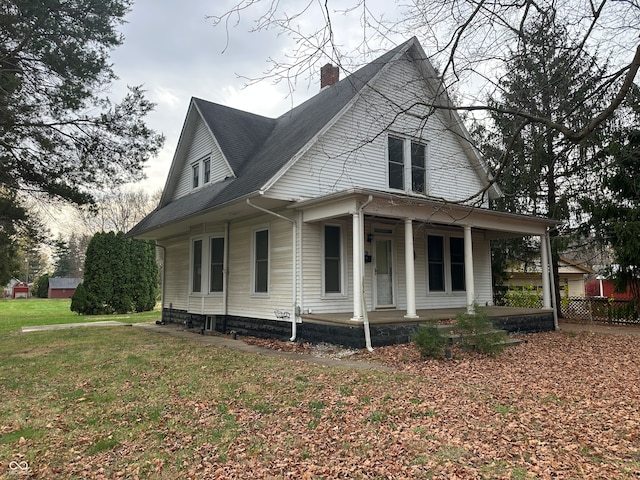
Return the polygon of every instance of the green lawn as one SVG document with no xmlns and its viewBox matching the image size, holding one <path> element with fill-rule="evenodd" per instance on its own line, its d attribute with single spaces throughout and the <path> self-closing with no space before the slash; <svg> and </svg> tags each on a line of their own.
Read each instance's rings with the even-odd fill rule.
<svg viewBox="0 0 640 480">
<path fill-rule="evenodd" d="M 109 320 L 121 321 L 131 323 L 146 322 L 159 319 L 160 315 L 159 306 L 153 311 L 134 314 L 89 316 L 76 314 L 70 310 L 71 299 L 50 299 L 31 298 L 27 299 L 0 299 L 0 334 L 19 330 L 24 326 L 29 326 L 72 323 L 91 322 Z"/>
</svg>

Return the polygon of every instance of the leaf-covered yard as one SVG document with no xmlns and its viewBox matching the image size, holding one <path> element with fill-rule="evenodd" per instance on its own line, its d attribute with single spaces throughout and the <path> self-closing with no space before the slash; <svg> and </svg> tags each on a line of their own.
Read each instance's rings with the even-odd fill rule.
<svg viewBox="0 0 640 480">
<path fill-rule="evenodd" d="M 7 473 L 9 461 L 27 462 L 33 478 L 305 478 L 309 479 L 360 478 L 510 478 L 637 478 L 640 474 L 640 337 L 590 334 L 547 333 L 525 336 L 525 342 L 495 358 L 467 355 L 451 360 L 421 360 L 412 346 L 387 347 L 353 355 L 362 361 L 377 362 L 394 367 L 395 371 L 365 371 L 327 367 L 208 346 L 134 328 L 117 327 L 0 336 L 0 455 Z"/>
</svg>

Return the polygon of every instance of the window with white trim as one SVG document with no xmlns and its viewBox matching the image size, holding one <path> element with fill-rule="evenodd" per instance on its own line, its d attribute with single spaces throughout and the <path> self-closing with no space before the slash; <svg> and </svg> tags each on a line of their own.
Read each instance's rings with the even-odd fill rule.
<svg viewBox="0 0 640 480">
<path fill-rule="evenodd" d="M 209 236 L 192 239 L 191 250 L 191 280 L 190 291 L 194 294 L 215 294 L 223 292 L 224 288 L 224 269 L 225 247 L 225 240 L 223 236 Z"/>
<path fill-rule="evenodd" d="M 223 292 L 224 284 L 224 250 L 225 246 L 224 237 L 212 237 L 210 240 L 209 263 L 210 267 L 209 280 L 209 293 Z"/>
<path fill-rule="evenodd" d="M 269 278 L 269 230 L 266 229 L 254 231 L 253 268 L 253 293 L 260 294 L 268 294 Z"/>
<path fill-rule="evenodd" d="M 192 246 L 192 276 L 191 289 L 192 293 L 202 293 L 202 243 L 203 243 L 202 239 L 198 239 L 193 241 Z"/>
<path fill-rule="evenodd" d="M 200 175 L 200 163 L 196 163 L 192 165 L 192 188 L 197 188 L 201 185 L 199 183 Z"/>
<path fill-rule="evenodd" d="M 334 225 L 324 225 L 323 240 L 323 255 L 324 259 L 323 272 L 323 294 L 343 294 L 343 280 L 344 276 L 343 271 L 343 257 L 342 230 L 340 226 Z"/>
<path fill-rule="evenodd" d="M 196 189 L 207 184 L 211 182 L 211 158 L 208 154 L 207 156 L 201 158 L 192 164 L 192 188 Z"/>
<path fill-rule="evenodd" d="M 388 160 L 388 184 L 390 189 L 400 190 L 410 193 L 426 194 L 426 180 L 427 146 L 423 143 L 409 139 L 396 136 L 388 135 L 388 142 L 387 156 Z"/>
<path fill-rule="evenodd" d="M 465 277 L 464 239 L 460 237 L 435 235 L 427 235 L 427 258 L 428 290 L 431 292 L 458 292 L 466 290 Z"/>
<path fill-rule="evenodd" d="M 203 184 L 206 184 L 210 182 L 211 174 L 211 162 L 210 158 L 206 158 L 203 162 Z"/>
<path fill-rule="evenodd" d="M 464 247 L 464 239 L 459 237 L 450 237 L 450 251 L 451 285 L 452 291 L 466 291 L 465 278 L 465 270 Z"/>
</svg>

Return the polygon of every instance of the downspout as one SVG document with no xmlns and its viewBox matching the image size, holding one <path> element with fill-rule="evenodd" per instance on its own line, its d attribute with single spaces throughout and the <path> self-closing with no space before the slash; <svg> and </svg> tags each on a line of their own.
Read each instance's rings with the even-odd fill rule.
<svg viewBox="0 0 640 480">
<path fill-rule="evenodd" d="M 365 344 L 368 351 L 372 353 L 373 349 L 371 343 L 371 339 L 370 328 L 367 310 L 367 304 L 365 296 L 365 285 L 364 262 L 364 258 L 361 254 L 358 260 L 361 265 L 360 271 L 361 273 L 360 285 L 363 308 L 363 319 L 365 339 Z M 361 225 L 360 231 L 361 233 L 361 237 L 359 241 L 361 242 L 361 247 L 360 251 L 364 253 L 364 215 L 363 211 L 366 206 L 372 202 L 373 196 L 369 194 L 367 201 L 358 208 Z"/>
<path fill-rule="evenodd" d="M 228 313 L 228 302 L 229 290 L 228 286 L 229 282 L 229 256 L 230 244 L 229 239 L 230 227 L 230 223 L 228 220 L 225 224 L 225 234 L 224 271 L 223 273 L 224 277 L 224 281 L 223 288 L 224 292 L 223 299 L 223 313 L 226 319 Z"/>
<path fill-rule="evenodd" d="M 163 317 L 163 313 L 165 296 L 165 290 L 166 268 L 166 247 L 157 243 L 156 242 L 155 246 L 161 248 L 163 251 L 162 272 L 162 276 L 161 299 L 161 321 L 164 321 Z"/>
<path fill-rule="evenodd" d="M 292 316 L 291 337 L 289 340 L 292 342 L 296 340 L 297 332 L 297 321 L 298 313 L 296 308 L 297 294 L 297 251 L 296 247 L 297 233 L 297 222 L 284 216 L 263 208 L 251 203 L 250 199 L 248 197 L 246 200 L 247 205 L 265 213 L 272 215 L 289 222 L 292 224 L 292 256 L 293 260 L 292 271 Z"/>
<path fill-rule="evenodd" d="M 549 271 L 551 290 L 551 296 L 553 312 L 554 324 L 554 330 L 558 331 L 559 327 L 558 322 L 557 304 L 557 300 L 555 296 L 555 280 L 553 272 L 553 268 L 551 268 L 552 256 L 552 252 L 549 232 L 548 228 L 545 235 L 546 245 L 548 252 L 547 256 L 549 260 L 549 264 L 550 266 Z"/>
</svg>

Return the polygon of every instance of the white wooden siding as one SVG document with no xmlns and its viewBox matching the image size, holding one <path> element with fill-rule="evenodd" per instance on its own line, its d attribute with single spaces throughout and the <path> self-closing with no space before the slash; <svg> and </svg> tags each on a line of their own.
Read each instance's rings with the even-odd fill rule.
<svg viewBox="0 0 640 480">
<path fill-rule="evenodd" d="M 228 303 L 227 310 L 229 315 L 276 320 L 274 310 L 289 311 L 293 319 L 292 278 L 292 224 L 269 214 L 250 219 L 231 223 L 229 237 L 230 257 L 229 262 Z M 253 243 L 252 239 L 256 228 L 260 229 L 269 228 L 269 290 L 268 295 L 252 295 L 252 253 Z"/>
<path fill-rule="evenodd" d="M 387 131 L 401 135 L 406 138 L 421 139 L 427 143 L 427 195 L 454 200 L 463 199 L 479 191 L 482 183 L 464 151 L 464 141 L 448 128 L 445 114 L 440 112 L 432 115 L 424 122 L 412 115 L 401 115 L 393 120 L 398 108 L 406 108 L 413 103 L 431 95 L 414 65 L 406 60 L 393 63 L 376 85 L 376 91 L 367 91 L 346 114 L 331 127 L 269 190 L 269 194 L 281 199 L 289 199 L 294 197 L 309 198 L 354 187 L 388 190 L 387 169 Z M 378 92 L 382 93 L 396 105 L 386 104 Z M 413 109 L 419 115 L 426 113 Z"/>
<path fill-rule="evenodd" d="M 187 311 L 188 305 L 190 246 L 189 239 L 187 235 L 158 243 L 165 247 L 164 258 L 164 290 L 163 307 L 168 309 L 171 303 L 173 309 L 183 310 Z"/>
<path fill-rule="evenodd" d="M 183 196 L 193 191 L 192 184 L 192 165 L 197 162 L 210 155 L 211 157 L 211 178 L 210 183 L 214 183 L 222 180 L 232 174 L 215 141 L 202 119 L 198 116 L 195 124 L 193 136 L 185 155 L 177 184 L 174 193 L 173 199 Z M 200 189 L 207 186 L 202 184 L 204 179 L 202 169 L 200 175 Z"/>
</svg>

